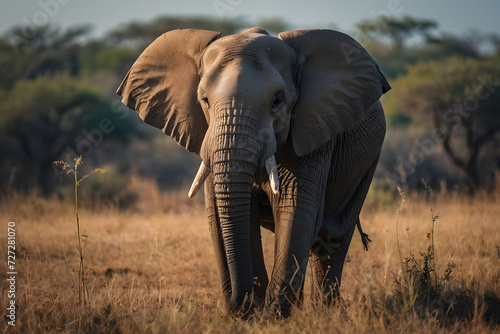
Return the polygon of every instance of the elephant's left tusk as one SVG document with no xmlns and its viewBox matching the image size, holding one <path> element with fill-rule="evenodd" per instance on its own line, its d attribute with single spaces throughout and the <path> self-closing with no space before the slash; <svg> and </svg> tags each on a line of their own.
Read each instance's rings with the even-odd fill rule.
<svg viewBox="0 0 500 334">
<path fill-rule="evenodd" d="M 278 194 L 279 190 L 279 179 L 277 170 L 277 166 L 274 154 L 273 154 L 265 160 L 265 163 L 266 169 L 268 173 L 271 187 L 274 194 Z"/>
<path fill-rule="evenodd" d="M 209 176 L 210 170 L 206 164 L 202 161 L 199 169 L 191 187 L 189 191 L 188 196 L 190 198 L 194 197 L 204 183 L 205 179 Z"/>
</svg>

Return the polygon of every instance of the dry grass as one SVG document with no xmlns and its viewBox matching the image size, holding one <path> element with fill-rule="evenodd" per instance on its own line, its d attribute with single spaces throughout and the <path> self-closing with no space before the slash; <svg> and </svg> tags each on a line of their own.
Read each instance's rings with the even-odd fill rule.
<svg viewBox="0 0 500 334">
<path fill-rule="evenodd" d="M 400 246 L 403 257 L 421 261 L 420 252 L 426 252 L 429 242 L 426 236 L 432 225 L 430 206 L 441 215 L 434 228 L 436 276 L 442 279 L 449 263 L 453 270 L 449 279 L 440 281 L 440 294 L 425 302 L 410 299 L 411 287 L 404 285 L 405 267 L 400 265 L 396 241 L 396 210 L 399 206 L 398 200 L 390 207 L 371 206 L 362 212 L 363 227 L 373 241 L 370 252 L 363 252 L 359 234 L 355 234 L 344 273 L 341 302 L 331 307 L 313 304 L 308 297 L 310 278 L 306 283 L 306 297 L 303 307 L 287 320 L 264 324 L 257 319 L 245 321 L 225 316 L 219 309 L 219 287 L 211 243 L 202 204 L 184 201 L 187 192 L 166 195 L 151 190 L 135 212 L 123 212 L 110 208 L 96 212 L 81 210 L 80 215 L 82 227 L 90 237 L 86 248 L 86 262 L 91 271 L 88 276 L 91 306 L 82 308 L 78 304 L 78 251 L 76 246 L 72 207 L 56 200 L 43 201 L 35 195 L 27 197 L 13 196 L 2 202 L 0 244 L 0 272 L 6 272 L 6 223 L 14 219 L 17 229 L 17 320 L 15 329 L 2 322 L 1 331 L 8 333 L 56 332 L 117 333 L 191 333 L 204 332 L 219 333 L 246 332 L 269 333 L 350 333 L 473 332 L 500 331 L 500 230 L 498 226 L 500 207 L 495 196 L 479 196 L 473 199 L 441 195 L 431 203 L 423 197 L 407 199 L 399 220 Z M 263 235 L 267 260 L 273 259 L 273 235 L 266 231 Z M 7 307 L 6 284 L 2 278 L 0 308 L 3 316 Z"/>
</svg>

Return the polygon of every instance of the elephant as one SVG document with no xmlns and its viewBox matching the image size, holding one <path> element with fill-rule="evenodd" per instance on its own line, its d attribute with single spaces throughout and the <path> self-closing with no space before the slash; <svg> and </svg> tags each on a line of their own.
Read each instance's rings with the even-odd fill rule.
<svg viewBox="0 0 500 334">
<path fill-rule="evenodd" d="M 186 149 L 200 156 L 201 164 L 188 195 L 192 197 L 204 186 L 205 206 L 226 310 L 234 315 L 257 314 L 264 319 L 287 318 L 303 298 L 304 279 L 308 262 L 312 267 L 315 296 L 330 303 L 335 301 L 339 291 L 344 262 L 356 225 L 359 229 L 366 249 L 370 239 L 362 232 L 359 216 L 378 161 L 385 134 L 385 115 L 379 98 L 391 88 L 375 61 L 359 43 L 349 36 L 338 31 L 318 29 L 287 31 L 273 37 L 262 28 L 255 27 L 236 34 L 222 37 L 220 32 L 195 29 L 180 29 L 166 32 L 146 48 L 129 70 L 117 91 L 125 105 L 137 112 L 143 121 L 160 129 Z M 261 226 L 275 233 L 274 263 L 271 275 L 267 273 L 262 250 Z"/>
</svg>

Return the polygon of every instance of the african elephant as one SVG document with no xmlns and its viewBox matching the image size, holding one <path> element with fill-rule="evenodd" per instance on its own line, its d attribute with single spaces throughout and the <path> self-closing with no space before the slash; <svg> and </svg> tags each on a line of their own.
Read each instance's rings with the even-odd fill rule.
<svg viewBox="0 0 500 334">
<path fill-rule="evenodd" d="M 277 39 L 261 28 L 252 28 L 241 33 L 220 38 L 219 32 L 200 30 L 176 30 L 165 33 L 148 46 L 135 62 L 117 91 L 123 103 L 136 111 L 145 122 L 160 129 L 188 150 L 200 155 L 202 162 L 189 193 L 190 198 L 204 185 L 205 203 L 224 298 L 230 311 L 262 310 L 265 319 L 288 315 L 301 298 L 306 267 L 310 259 L 319 296 L 330 298 L 338 293 L 344 261 L 355 227 L 359 227 L 365 246 L 369 240 L 360 227 L 359 214 L 374 173 L 385 134 L 385 118 L 379 98 L 391 88 L 377 65 L 364 48 L 349 36 L 333 30 L 300 30 L 281 33 Z M 275 234 L 274 268 L 269 279 L 264 263 L 260 226 L 271 229 Z"/>
</svg>

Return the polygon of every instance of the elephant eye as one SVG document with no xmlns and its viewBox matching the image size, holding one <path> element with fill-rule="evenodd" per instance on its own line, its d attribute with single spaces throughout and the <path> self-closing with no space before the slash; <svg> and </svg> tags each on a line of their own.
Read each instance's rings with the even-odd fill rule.
<svg viewBox="0 0 500 334">
<path fill-rule="evenodd" d="M 271 112 L 272 114 L 276 114 L 284 103 L 285 101 L 285 97 L 283 92 L 281 90 L 274 95 L 271 106 Z"/>
<path fill-rule="evenodd" d="M 209 107 L 208 97 L 207 97 L 205 92 L 202 92 L 201 95 L 201 99 L 205 104 L 207 110 L 209 110 L 210 106 Z"/>
</svg>

